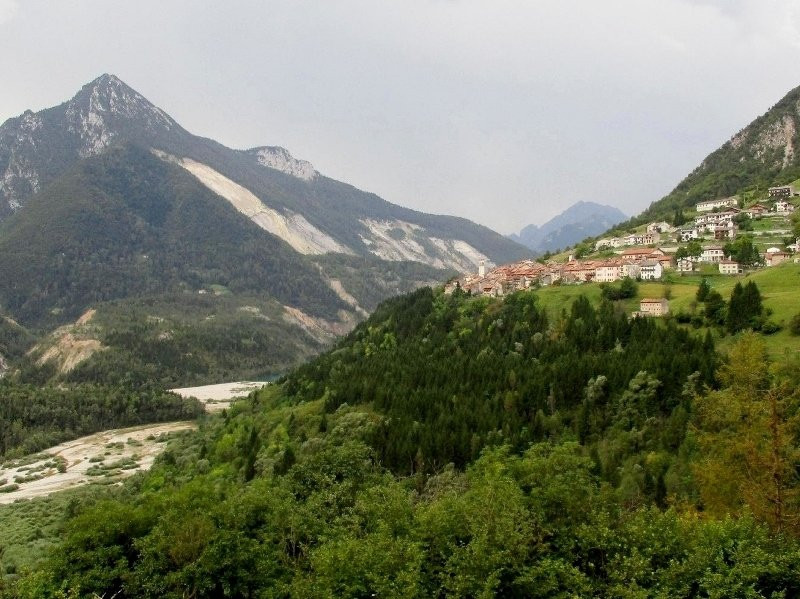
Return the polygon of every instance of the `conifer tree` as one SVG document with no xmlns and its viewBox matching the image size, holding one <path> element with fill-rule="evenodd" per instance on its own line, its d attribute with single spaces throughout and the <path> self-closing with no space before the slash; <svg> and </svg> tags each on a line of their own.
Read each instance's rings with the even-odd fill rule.
<svg viewBox="0 0 800 599">
<path fill-rule="evenodd" d="M 711 289 L 708 279 L 704 277 L 698 287 L 696 294 L 696 300 L 699 302 L 705 302 Z"/>
</svg>

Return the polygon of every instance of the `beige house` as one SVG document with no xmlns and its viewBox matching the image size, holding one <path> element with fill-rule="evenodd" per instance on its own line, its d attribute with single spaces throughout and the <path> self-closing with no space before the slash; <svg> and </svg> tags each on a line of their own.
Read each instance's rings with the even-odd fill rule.
<svg viewBox="0 0 800 599">
<path fill-rule="evenodd" d="M 665 298 L 643 298 L 640 302 L 640 311 L 634 315 L 643 316 L 662 316 L 669 313 L 669 301 Z"/>
<path fill-rule="evenodd" d="M 759 203 L 756 203 L 743 211 L 751 217 L 751 218 L 755 218 L 760 216 L 768 212 L 768 207 Z"/>
<path fill-rule="evenodd" d="M 743 272 L 742 266 L 738 262 L 731 260 L 722 260 L 719 264 L 719 273 L 726 275 L 737 275 Z"/>
<path fill-rule="evenodd" d="M 597 282 L 614 282 L 622 278 L 623 267 L 621 264 L 610 262 L 600 264 L 596 267 L 594 281 Z"/>
<path fill-rule="evenodd" d="M 644 261 L 650 257 L 654 254 L 654 250 L 650 248 L 632 248 L 624 251 L 621 253 L 623 259 L 638 262 Z"/>
<path fill-rule="evenodd" d="M 781 263 L 789 260 L 791 256 L 789 253 L 781 251 L 769 251 L 764 255 L 765 263 L 767 267 L 775 266 Z"/>
</svg>

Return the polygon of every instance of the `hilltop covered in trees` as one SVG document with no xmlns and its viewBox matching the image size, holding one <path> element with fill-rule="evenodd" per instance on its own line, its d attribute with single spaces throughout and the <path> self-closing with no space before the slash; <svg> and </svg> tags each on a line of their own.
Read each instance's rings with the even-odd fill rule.
<svg viewBox="0 0 800 599">
<path fill-rule="evenodd" d="M 292 402 L 323 400 L 328 413 L 345 404 L 367 404 L 386 417 L 372 441 L 384 464 L 398 472 L 433 471 L 451 462 L 460 467 L 475 459 L 486 445 L 508 444 L 519 450 L 534 442 L 570 433 L 584 443 L 636 430 L 637 443 L 659 449 L 680 443 L 686 421 L 681 396 L 687 383 L 693 388 L 712 383 L 715 358 L 711 339 L 699 340 L 674 324 L 664 325 L 648 319 L 632 319 L 608 300 L 596 307 L 582 295 L 558 319 L 549 319 L 532 293 L 514 293 L 503 301 L 472 297 L 458 292 L 448 296 L 425 289 L 387 303 L 331 352 L 289 375 L 285 389 Z M 612 450 L 601 457 L 598 446 L 597 465 L 615 479 L 628 455 Z M 654 480 L 667 474 L 659 468 L 651 472 Z M 614 427 L 623 418 L 632 419 L 624 428 Z"/>
</svg>

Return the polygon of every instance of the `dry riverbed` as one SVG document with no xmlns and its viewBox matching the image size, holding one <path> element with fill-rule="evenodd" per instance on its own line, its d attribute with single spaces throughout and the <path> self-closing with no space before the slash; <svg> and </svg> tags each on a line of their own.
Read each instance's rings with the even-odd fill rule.
<svg viewBox="0 0 800 599">
<path fill-rule="evenodd" d="M 87 484 L 115 484 L 136 472 L 148 469 L 164 447 L 170 434 L 195 428 L 195 422 L 174 422 L 105 431 L 67 442 L 37 454 L 5 462 L 0 467 L 0 504 L 12 503 L 17 500 L 37 497 Z"/>
<path fill-rule="evenodd" d="M 186 398 L 194 397 L 200 401 L 208 412 L 219 411 L 227 407 L 235 400 L 247 396 L 252 391 L 260 388 L 267 384 L 267 382 L 249 381 L 251 382 L 238 382 L 218 384 L 187 388 L 170 389 L 172 392 Z"/>
<path fill-rule="evenodd" d="M 197 428 L 194 422 L 186 421 L 150 425 L 105 431 L 70 441 L 36 454 L 0 463 L 0 504 L 7 504 L 22 499 L 28 499 L 88 484 L 116 484 L 136 472 L 149 469 L 158 454 L 162 452 L 170 435 L 177 432 Z M 250 392 L 267 384 L 266 382 L 237 382 L 171 390 L 184 397 L 193 397 L 199 400 L 209 413 L 227 408 L 234 400 L 247 396 Z"/>
</svg>

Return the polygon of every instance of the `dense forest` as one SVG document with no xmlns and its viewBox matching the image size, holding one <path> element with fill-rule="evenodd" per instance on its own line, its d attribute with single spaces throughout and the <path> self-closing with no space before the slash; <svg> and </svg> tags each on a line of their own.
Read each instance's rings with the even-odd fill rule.
<svg viewBox="0 0 800 599">
<path fill-rule="evenodd" d="M 552 322 L 538 309 L 535 294 L 516 294 L 502 301 L 422 290 L 388 302 L 333 350 L 215 418 L 203 420 L 199 433 L 174 440 L 151 472 L 134 477 L 124 488 L 76 507 L 56 549 L 36 570 L 6 578 L 3 598 L 75 596 L 160 597 L 788 597 L 800 594 L 800 483 L 796 469 L 800 431 L 800 362 L 769 363 L 761 337 L 740 332 L 726 360 L 719 360 L 709 339 L 696 339 L 675 324 L 623 317 L 608 300 L 596 308 L 581 298 Z"/>
<path fill-rule="evenodd" d="M 67 440 L 110 428 L 133 426 L 145 423 L 193 419 L 202 413 L 202 407 L 197 401 L 184 399 L 176 395 L 153 389 L 140 388 L 134 391 L 127 387 L 87 384 L 72 386 L 44 386 L 20 384 L 7 379 L 0 379 L 0 458 L 14 457 L 35 452 Z"/>
<path fill-rule="evenodd" d="M 641 448 L 664 450 L 677 448 L 683 437 L 687 415 L 683 392 L 712 384 L 716 360 L 711 339 L 699 340 L 674 324 L 665 326 L 651 319 L 632 319 L 608 300 L 595 307 L 582 295 L 557 321 L 549 322 L 534 293 L 516 293 L 502 301 L 471 297 L 458 292 L 448 296 L 427 288 L 387 303 L 328 354 L 297 369 L 286 381 L 286 393 L 295 401 L 323 400 L 329 413 L 344 403 L 368 404 L 387 417 L 372 441 L 383 463 L 397 472 L 433 471 L 451 462 L 460 468 L 477 457 L 485 445 L 507 444 L 518 450 L 568 429 L 584 444 L 602 440 L 610 429 L 618 428 L 622 437 L 633 435 Z M 610 449 L 598 459 L 609 476 L 616 477 L 622 457 Z M 627 445 L 632 439 L 617 440 Z"/>
<path fill-rule="evenodd" d="M 7 362 L 21 357 L 33 344 L 34 338 L 27 330 L 11 319 L 4 317 L 0 314 L 0 374 L 9 363 Z"/>
</svg>

